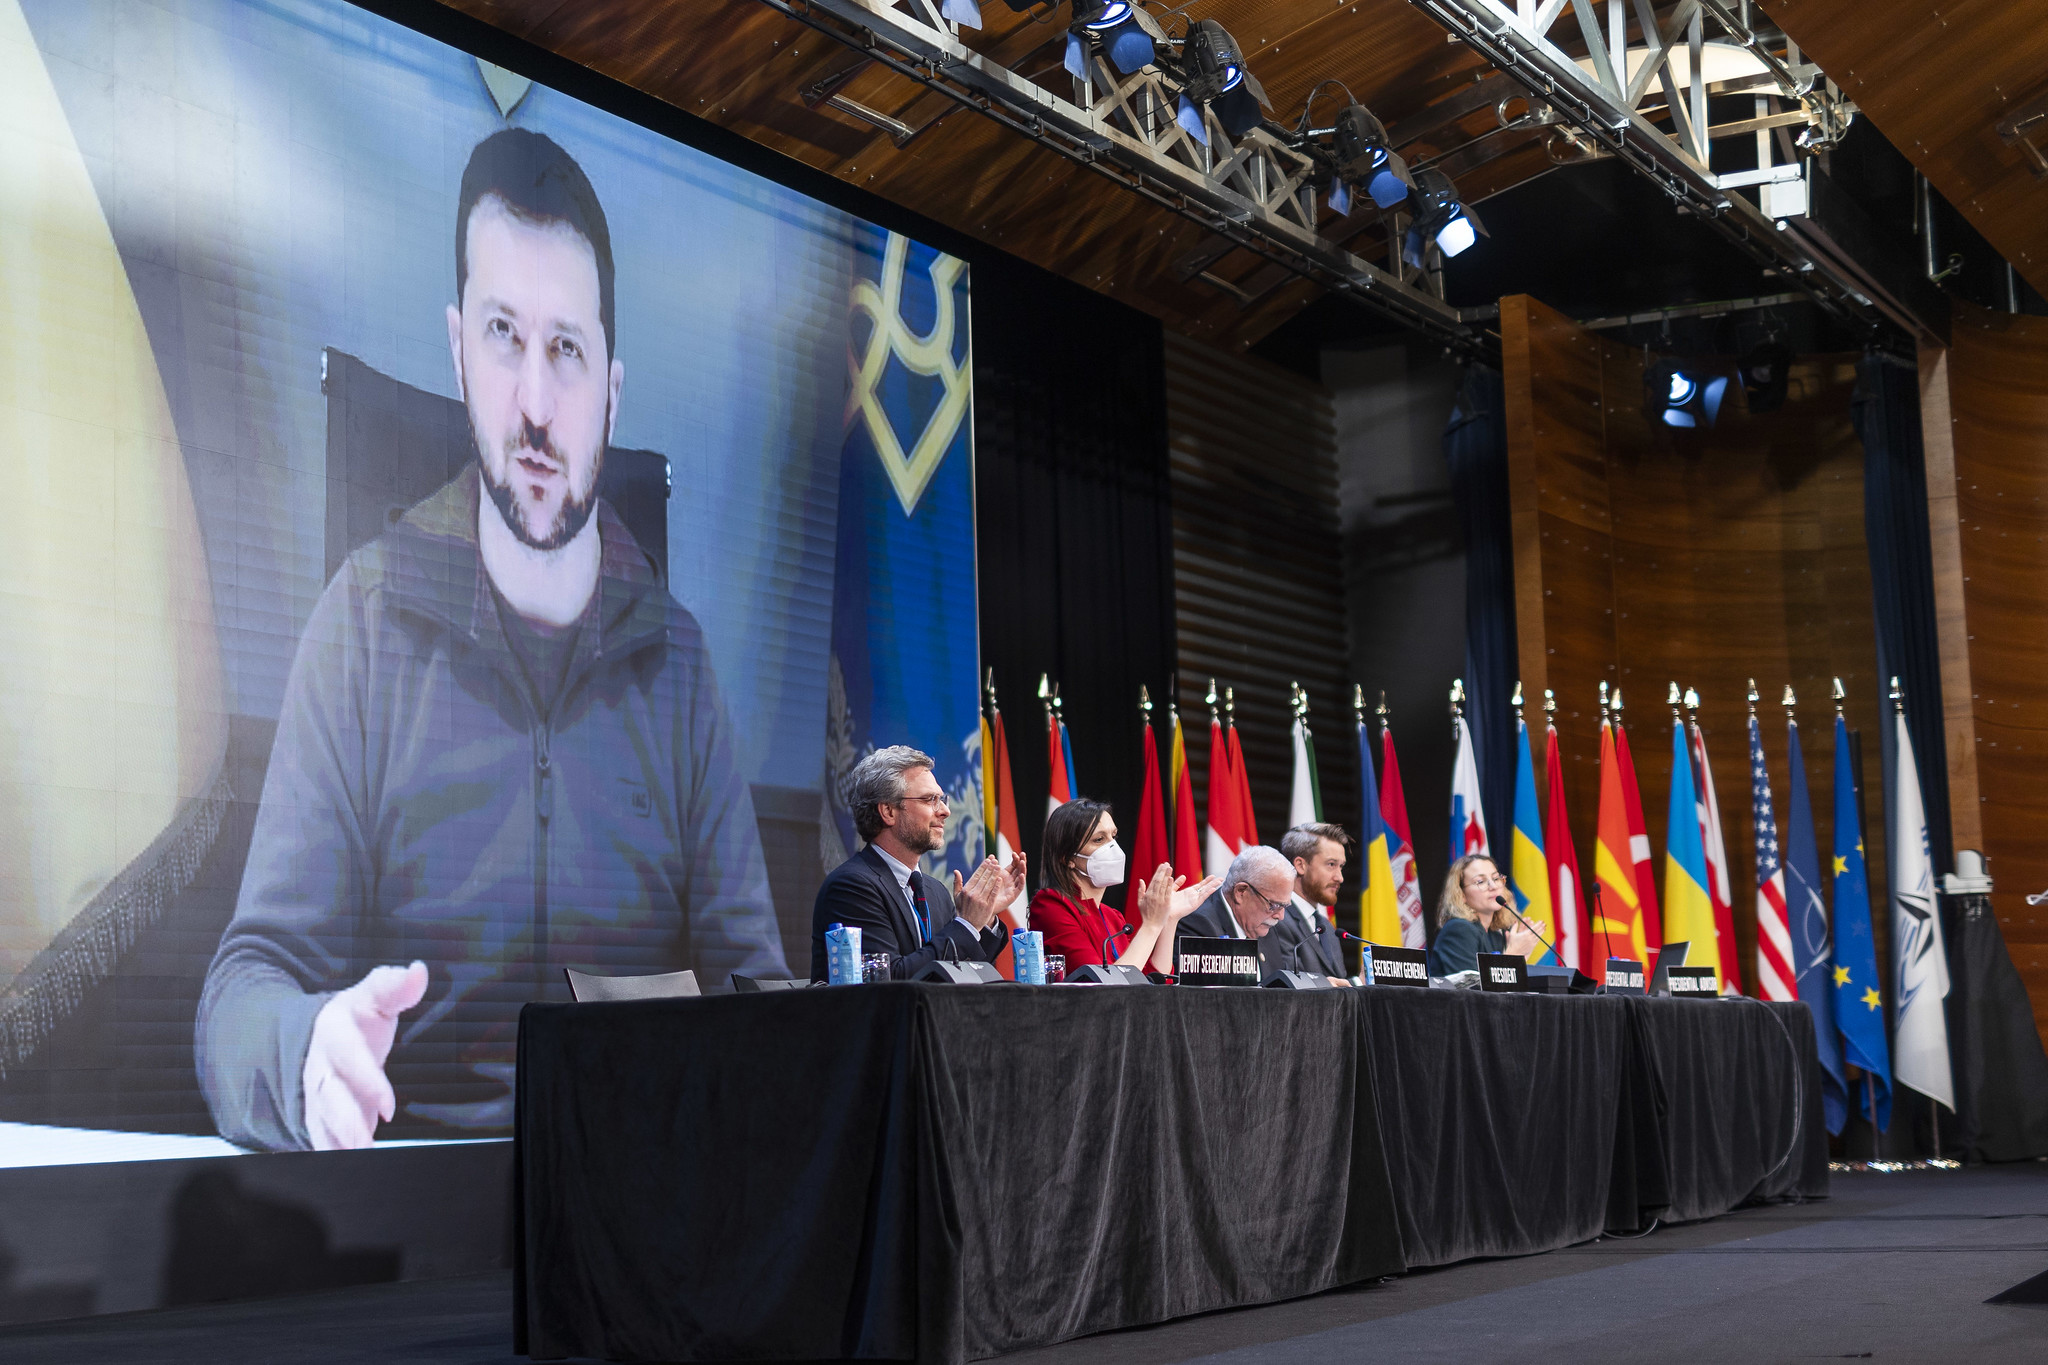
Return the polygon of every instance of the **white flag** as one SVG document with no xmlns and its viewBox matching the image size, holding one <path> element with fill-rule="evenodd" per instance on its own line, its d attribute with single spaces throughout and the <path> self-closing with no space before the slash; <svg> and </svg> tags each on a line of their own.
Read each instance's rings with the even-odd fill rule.
<svg viewBox="0 0 2048 1365">
<path fill-rule="evenodd" d="M 1490 853 L 1484 819 L 1480 784 L 1469 733 L 1464 717 L 1454 719 L 1457 743 L 1451 798 L 1450 855 L 1453 860 L 1467 853 Z"/>
<path fill-rule="evenodd" d="M 1307 734 L 1304 720 L 1297 716 L 1292 727 L 1293 775 L 1290 803 L 1289 828 L 1317 822 Z"/>
<path fill-rule="evenodd" d="M 1894 1080 L 1955 1109 L 1954 1092 L 1944 1005 L 1951 986 L 1936 901 L 1928 837 L 1916 763 L 1904 715 L 1897 712 L 1893 811 L 1894 822 L 1889 841 L 1892 861 L 1890 885 L 1897 1004 L 1894 1043 Z"/>
</svg>

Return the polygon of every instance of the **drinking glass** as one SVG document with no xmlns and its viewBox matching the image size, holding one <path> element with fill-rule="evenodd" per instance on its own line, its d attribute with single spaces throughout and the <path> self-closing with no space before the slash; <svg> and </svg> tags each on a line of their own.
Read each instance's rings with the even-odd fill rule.
<svg viewBox="0 0 2048 1365">
<path fill-rule="evenodd" d="M 862 983 L 888 982 L 891 978 L 891 957 L 887 952 L 862 955 Z"/>
<path fill-rule="evenodd" d="M 1063 954 L 1046 954 L 1044 958 L 1045 968 L 1045 980 L 1047 984 L 1055 984 L 1065 981 L 1065 960 Z"/>
</svg>

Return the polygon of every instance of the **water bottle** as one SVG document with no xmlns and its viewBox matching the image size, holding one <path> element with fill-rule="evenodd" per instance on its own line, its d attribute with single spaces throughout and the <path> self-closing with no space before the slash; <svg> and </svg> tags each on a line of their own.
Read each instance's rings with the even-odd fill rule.
<svg viewBox="0 0 2048 1365">
<path fill-rule="evenodd" d="M 1373 948 L 1370 942 L 1359 943 L 1360 953 L 1360 984 L 1369 986 L 1374 984 L 1373 967 Z"/>
<path fill-rule="evenodd" d="M 1043 932 L 1030 930 L 1016 930 L 1011 938 L 1016 981 L 1025 984 L 1046 984 Z"/>
<path fill-rule="evenodd" d="M 857 926 L 850 927 L 835 923 L 828 928 L 825 935 L 829 985 L 861 984 L 863 980 L 861 957 L 861 929 Z"/>
</svg>

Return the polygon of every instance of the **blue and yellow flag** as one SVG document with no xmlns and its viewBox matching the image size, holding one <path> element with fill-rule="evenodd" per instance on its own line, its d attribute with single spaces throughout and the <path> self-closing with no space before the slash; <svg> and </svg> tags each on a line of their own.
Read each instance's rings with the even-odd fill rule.
<svg viewBox="0 0 2048 1365">
<path fill-rule="evenodd" d="M 1852 1091 L 1857 1111 L 1870 1118 L 1871 1100 L 1875 1102 L 1875 1126 L 1881 1131 L 1890 1126 L 1891 1078 L 1885 1016 L 1876 962 L 1861 825 L 1859 795 L 1855 788 L 1846 723 L 1838 714 L 1835 726 L 1834 881 L 1834 1011 L 1846 1062 L 1862 1068 L 1870 1078 L 1870 1086 Z"/>
<path fill-rule="evenodd" d="M 1542 816 L 1537 801 L 1527 724 L 1517 718 L 1518 746 L 1511 866 L 1511 881 L 1518 911 L 1536 926 L 1546 939 L 1552 937 L 1555 926 L 1549 884 L 1549 866 L 1545 854 Z M 1540 942 L 1528 957 L 1530 962 L 1541 962 L 1550 955 Z"/>
<path fill-rule="evenodd" d="M 1362 797 L 1361 852 L 1363 867 L 1361 902 L 1361 935 L 1378 945 L 1403 946 L 1402 928 L 1392 864 L 1391 840 L 1381 809 L 1368 729 L 1362 721 L 1357 725 Z"/>
<path fill-rule="evenodd" d="M 1663 930 L 1664 943 L 1688 942 L 1685 964 L 1715 967 L 1717 988 L 1722 984 L 1714 910 L 1707 888 L 1706 862 L 1699 817 L 1699 807 L 1685 724 L 1675 720 L 1672 776 L 1668 811 Z"/>
</svg>

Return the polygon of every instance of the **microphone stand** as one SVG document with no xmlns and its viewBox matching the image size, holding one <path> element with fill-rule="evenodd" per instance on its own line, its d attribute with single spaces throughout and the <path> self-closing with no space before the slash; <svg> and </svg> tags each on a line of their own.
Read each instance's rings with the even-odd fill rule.
<svg viewBox="0 0 2048 1365">
<path fill-rule="evenodd" d="M 1555 947 L 1547 940 L 1526 920 L 1507 897 L 1497 895 L 1496 904 L 1508 910 L 1523 927 L 1528 929 L 1546 949 L 1548 949 L 1558 965 L 1563 966 L 1561 955 Z"/>
</svg>

